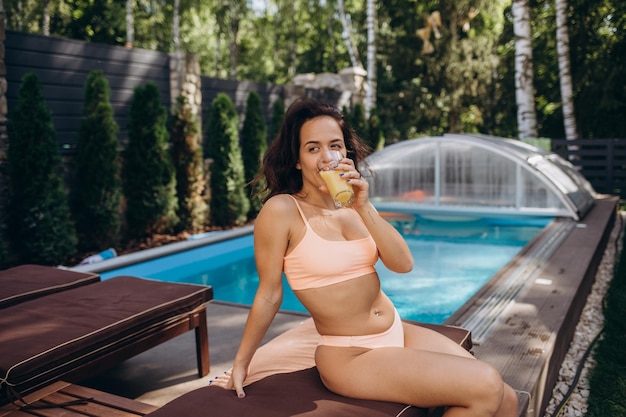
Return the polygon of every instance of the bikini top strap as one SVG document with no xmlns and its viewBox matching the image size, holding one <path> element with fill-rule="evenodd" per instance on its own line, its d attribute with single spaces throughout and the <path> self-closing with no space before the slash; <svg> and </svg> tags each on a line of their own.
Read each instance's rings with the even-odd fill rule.
<svg viewBox="0 0 626 417">
<path fill-rule="evenodd" d="M 290 194 L 285 194 L 287 195 L 293 199 L 295 203 L 299 213 L 301 216 L 306 227 L 309 228 L 310 226 L 308 220 L 304 214 L 297 199 L 292 195 Z"/>
</svg>

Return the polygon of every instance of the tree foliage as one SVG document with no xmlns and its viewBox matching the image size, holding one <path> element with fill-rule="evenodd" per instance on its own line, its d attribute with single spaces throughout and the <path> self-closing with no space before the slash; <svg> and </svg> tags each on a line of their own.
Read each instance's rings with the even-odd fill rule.
<svg viewBox="0 0 626 417">
<path fill-rule="evenodd" d="M 626 92 L 623 87 L 623 78 L 626 74 L 626 60 L 623 55 L 626 50 L 626 32 L 622 29 L 626 23 L 626 5 L 622 2 L 611 0 L 603 0 L 596 2 L 587 2 L 579 0 L 569 1 L 568 15 L 573 92 L 578 130 L 583 138 L 599 138 L 626 137 L 626 123 L 622 121 L 626 106 Z M 556 24 L 554 4 L 535 1 L 530 1 L 533 38 L 533 59 L 535 66 L 535 83 L 539 137 L 565 138 L 561 107 L 556 46 Z M 512 75 L 508 70 L 511 57 L 510 43 L 512 39 L 510 32 L 511 23 L 509 14 L 505 14 L 505 29 L 502 37 L 501 48 L 502 63 L 499 67 L 503 84 L 503 102 L 508 107 L 507 101 L 514 92 L 511 88 Z"/>
<path fill-rule="evenodd" d="M 378 78 L 379 95 L 378 110 L 385 136 L 389 142 L 425 135 L 435 135 L 447 132 L 487 132 L 489 127 L 485 120 L 498 107 L 494 75 L 497 69 L 496 40 L 502 28 L 503 1 L 490 2 L 486 1 L 473 2 L 463 1 L 423 2 L 406 4 L 407 8 L 391 6 L 390 2 L 383 0 L 383 4 L 388 6 L 381 9 L 381 18 L 389 28 L 380 34 L 382 46 L 377 49 L 394 50 L 393 54 L 384 55 L 379 65 Z M 429 14 L 436 9 L 441 15 L 440 39 L 430 35 L 433 51 L 427 54 L 422 52 L 423 39 L 418 36 L 418 29 L 425 27 Z M 480 11 L 470 20 L 472 8 Z"/>
<path fill-rule="evenodd" d="M 175 174 L 167 147 L 168 138 L 166 109 L 161 103 L 157 85 L 148 82 L 145 86 L 135 88 L 129 111 L 128 141 L 123 157 L 123 188 L 126 199 L 126 234 L 128 238 L 139 238 L 156 233 L 170 232 L 178 222 L 176 211 L 177 207 Z"/>
<path fill-rule="evenodd" d="M 244 167 L 244 175 L 246 186 L 246 193 L 250 199 L 250 209 L 248 213 L 248 219 L 254 219 L 262 207 L 262 196 L 256 194 L 263 188 L 259 183 L 255 188 L 251 183 L 253 179 L 259 174 L 263 156 L 267 148 L 266 129 L 266 124 L 264 119 L 261 98 L 259 94 L 255 92 L 251 92 L 247 99 L 245 117 L 241 133 L 241 137 L 242 155 Z"/>
<path fill-rule="evenodd" d="M 74 225 L 71 219 L 68 201 L 65 190 L 61 160 L 57 147 L 56 135 L 49 111 L 45 105 L 39 81 L 35 73 L 28 73 L 22 79 L 18 95 L 18 106 L 9 114 L 10 132 L 7 158 L 9 181 L 9 196 L 7 220 L 11 251 L 16 263 L 34 263 L 48 265 L 56 265 L 69 259 L 75 253 L 77 240 Z"/>
<path fill-rule="evenodd" d="M 171 143 L 170 152 L 176 174 L 176 192 L 178 203 L 177 214 L 179 219 L 178 230 L 199 231 L 205 226 L 207 219 L 207 205 L 204 199 L 204 176 L 200 128 L 197 118 L 193 113 L 185 97 L 179 95 L 172 119 L 170 139 Z"/>
<path fill-rule="evenodd" d="M 570 45 L 572 57 L 571 65 L 573 78 L 577 124 L 584 133 L 581 137 L 626 137 L 626 124 L 623 119 L 626 112 L 626 90 L 623 83 L 626 78 L 626 2 L 614 0 L 603 0 L 596 2 L 587 2 L 579 0 L 570 0 Z"/>
<path fill-rule="evenodd" d="M 514 46 L 510 0 L 423 0 L 377 0 L 377 104 L 381 130 L 388 143 L 412 137 L 449 132 L 478 132 L 511 137 L 517 136 L 513 56 Z M 203 75 L 221 78 L 229 77 L 282 84 L 290 83 L 295 73 L 337 72 L 351 65 L 342 36 L 336 1 L 316 0 L 269 0 L 261 6 L 239 0 L 180 0 L 182 49 L 199 56 Z M 624 137 L 626 125 L 622 120 L 626 105 L 626 95 L 622 81 L 626 73 L 626 33 L 623 29 L 626 18 L 626 5 L 619 0 L 571 0 L 568 12 L 574 104 L 578 129 L 582 137 Z M 531 1 L 534 75 L 539 136 L 564 137 L 558 77 L 554 2 Z M 124 44 L 124 0 L 51 0 L 51 34 L 113 44 Z M 136 47 L 172 51 L 172 2 L 137 0 L 134 7 Z M 9 28 L 40 33 L 43 9 L 38 0 L 4 0 Z M 367 57 L 365 1 L 344 0 L 345 9 L 353 30 L 352 36 L 360 57 Z M 433 11 L 441 16 L 438 38 L 432 31 L 426 41 L 421 36 Z M 424 54 L 426 42 L 433 51 Z"/>
<path fill-rule="evenodd" d="M 113 117 L 113 109 L 109 100 L 110 92 L 108 83 L 100 69 L 90 72 L 85 85 L 83 114 L 79 132 L 77 151 L 75 159 L 75 174 L 76 180 L 73 190 L 72 206 L 79 240 L 79 249 L 86 251 L 99 251 L 114 245 L 120 238 L 122 193 L 121 178 L 121 163 L 119 153 L 118 126 Z"/>
<path fill-rule="evenodd" d="M 232 100 L 225 93 L 220 93 L 214 100 L 211 107 L 207 132 L 205 139 L 207 156 L 213 159 L 210 168 L 210 214 L 213 226 L 230 226 L 241 225 L 246 221 L 250 203 L 245 194 L 245 183 L 243 162 L 239 143 L 238 116 Z"/>
</svg>

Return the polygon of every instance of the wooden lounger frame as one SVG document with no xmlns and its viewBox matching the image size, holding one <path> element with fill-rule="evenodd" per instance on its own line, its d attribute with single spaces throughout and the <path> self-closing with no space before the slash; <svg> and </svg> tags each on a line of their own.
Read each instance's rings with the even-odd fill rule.
<svg viewBox="0 0 626 417">
<path fill-rule="evenodd" d="M 116 345 L 114 349 L 85 363 L 73 365 L 71 370 L 66 373 L 63 379 L 70 381 L 78 381 L 99 372 L 107 369 L 147 350 L 194 329 L 195 335 L 195 342 L 198 376 L 203 377 L 209 373 L 210 369 L 209 346 L 207 325 L 206 306 L 202 305 L 190 312 L 158 323 L 135 337 Z"/>
<path fill-rule="evenodd" d="M 0 407 L 0 417 L 19 417 L 40 416 L 44 415 L 52 417 L 72 415 L 77 417 L 81 416 L 100 417 L 123 416 L 131 417 L 136 416 L 141 417 L 157 409 L 155 406 L 85 387 L 62 381 L 58 381 L 43 388 L 25 397 L 23 401 L 35 407 L 20 407 L 24 404 L 10 404 Z M 48 408 L 35 408 L 44 406 Z"/>
</svg>

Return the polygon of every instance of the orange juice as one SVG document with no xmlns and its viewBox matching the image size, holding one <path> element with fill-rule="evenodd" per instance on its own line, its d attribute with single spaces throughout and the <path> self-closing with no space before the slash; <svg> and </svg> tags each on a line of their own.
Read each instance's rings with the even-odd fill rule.
<svg viewBox="0 0 626 417">
<path fill-rule="evenodd" d="M 351 184 L 347 183 L 340 175 L 343 171 L 335 170 L 328 170 L 319 172 L 327 187 L 337 206 L 342 206 L 347 207 L 352 203 L 354 196 L 354 192 Z"/>
</svg>

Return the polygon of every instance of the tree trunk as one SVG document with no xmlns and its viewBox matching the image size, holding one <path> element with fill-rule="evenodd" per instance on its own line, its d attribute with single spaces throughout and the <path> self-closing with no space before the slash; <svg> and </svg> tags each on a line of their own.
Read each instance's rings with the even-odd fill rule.
<svg viewBox="0 0 626 417">
<path fill-rule="evenodd" d="M 366 86 L 365 107 L 364 105 L 366 119 L 369 120 L 372 110 L 376 105 L 377 76 L 376 71 L 376 5 L 375 0 L 367 0 L 367 77 Z"/>
<path fill-rule="evenodd" d="M 220 75 L 221 68 L 220 61 L 220 53 L 221 45 L 222 33 L 220 30 L 216 35 L 216 42 L 214 58 L 214 76 L 219 79 Z"/>
<path fill-rule="evenodd" d="M 338 0 L 337 4 L 338 4 L 340 18 L 342 23 L 343 30 L 342 33 L 342 37 L 346 45 L 348 51 L 352 66 L 355 67 L 363 68 L 358 55 L 358 51 L 353 42 L 351 34 L 351 25 L 345 12 L 345 8 L 343 0 Z"/>
<path fill-rule="evenodd" d="M 42 35 L 45 36 L 49 36 L 50 34 L 50 4 L 51 0 L 44 0 L 43 4 L 42 21 Z"/>
<path fill-rule="evenodd" d="M 16 9 L 17 9 L 17 13 L 15 14 L 16 26 L 18 29 L 18 31 L 23 31 L 24 21 L 23 17 L 21 16 L 24 16 L 24 5 L 22 0 L 17 0 L 17 4 Z"/>
<path fill-rule="evenodd" d="M 239 50 L 238 48 L 239 44 L 239 38 L 240 18 L 234 14 L 231 14 L 230 29 L 231 32 L 228 37 L 229 41 L 230 60 L 230 64 L 229 77 L 232 79 L 236 79 L 237 75 L 237 70 Z"/>
<path fill-rule="evenodd" d="M 513 10 L 515 43 L 515 81 L 518 128 L 518 135 L 520 139 L 525 138 L 535 138 L 538 136 L 535 104 L 533 74 L 533 59 L 531 39 L 530 13 L 528 0 L 514 0 L 512 10 Z"/>
<path fill-rule="evenodd" d="M 296 12 L 295 8 L 296 6 L 295 1 L 291 1 L 293 2 L 289 2 L 290 6 L 291 31 L 290 54 L 288 74 L 291 80 L 296 75 L 297 67 L 297 31 Z"/>
<path fill-rule="evenodd" d="M 133 0 L 126 0 L 126 33 L 127 37 L 125 46 L 132 49 L 134 41 L 134 27 L 133 4 Z"/>
<path fill-rule="evenodd" d="M 334 10 L 331 6 L 327 14 L 327 31 L 330 39 L 332 43 L 331 46 L 331 59 L 332 65 L 331 67 L 333 72 L 338 72 L 337 57 L 337 43 L 335 39 L 333 28 L 334 16 Z"/>
<path fill-rule="evenodd" d="M 573 99 L 573 94 L 572 81 L 570 67 L 570 58 L 569 39 L 567 23 L 567 12 L 568 4 L 567 0 L 556 0 L 556 22 L 557 28 L 556 33 L 559 70 L 560 87 L 561 91 L 563 116 L 566 139 L 571 140 L 578 138 Z"/>
<path fill-rule="evenodd" d="M 180 16 L 179 12 L 180 6 L 180 0 L 174 0 L 173 21 L 172 33 L 173 37 L 173 44 L 175 53 L 180 51 Z"/>
</svg>

